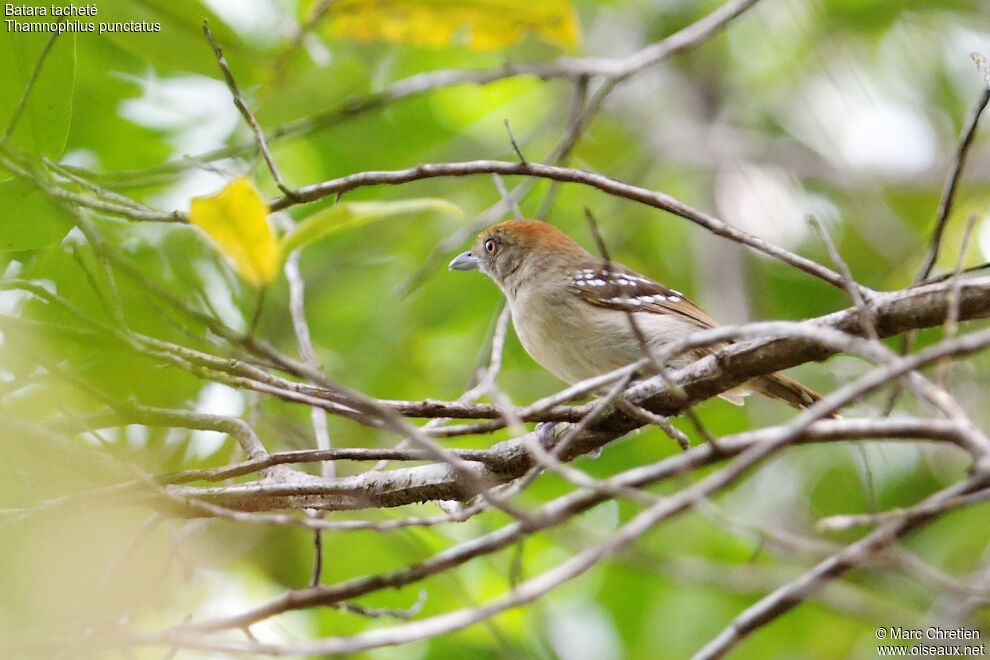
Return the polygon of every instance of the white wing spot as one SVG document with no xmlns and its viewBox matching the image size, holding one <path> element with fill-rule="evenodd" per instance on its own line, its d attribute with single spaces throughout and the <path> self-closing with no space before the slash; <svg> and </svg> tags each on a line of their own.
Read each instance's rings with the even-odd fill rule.
<svg viewBox="0 0 990 660">
<path fill-rule="evenodd" d="M 604 302 L 611 304 L 629 306 L 639 306 L 643 304 L 642 300 L 638 298 L 618 297 L 612 297 L 604 300 Z"/>
</svg>

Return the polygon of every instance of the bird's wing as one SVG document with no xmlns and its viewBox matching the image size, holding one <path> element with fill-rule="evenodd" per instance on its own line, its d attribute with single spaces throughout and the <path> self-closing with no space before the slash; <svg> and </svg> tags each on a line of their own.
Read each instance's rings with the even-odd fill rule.
<svg viewBox="0 0 990 660">
<path fill-rule="evenodd" d="M 626 311 L 674 315 L 687 320 L 702 329 L 714 327 L 716 322 L 696 305 L 677 291 L 664 286 L 616 263 L 580 269 L 573 275 L 572 290 L 588 303 L 596 306 Z"/>
</svg>

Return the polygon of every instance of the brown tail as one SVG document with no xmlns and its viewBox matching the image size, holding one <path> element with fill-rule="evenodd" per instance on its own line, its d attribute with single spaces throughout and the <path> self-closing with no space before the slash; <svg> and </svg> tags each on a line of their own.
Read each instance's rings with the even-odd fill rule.
<svg viewBox="0 0 990 660">
<path fill-rule="evenodd" d="M 807 408 L 822 398 L 818 393 L 795 380 L 779 372 L 769 375 L 756 378 L 748 383 L 754 390 L 766 396 L 783 401 L 795 408 L 800 409 Z"/>
</svg>

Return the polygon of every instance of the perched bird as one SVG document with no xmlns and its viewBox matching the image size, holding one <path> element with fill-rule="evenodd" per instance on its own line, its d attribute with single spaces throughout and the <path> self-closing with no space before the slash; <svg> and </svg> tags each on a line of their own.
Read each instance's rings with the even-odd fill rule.
<svg viewBox="0 0 990 660">
<path fill-rule="evenodd" d="M 654 351 L 700 330 L 715 327 L 715 321 L 682 294 L 618 264 L 594 257 L 552 224 L 533 220 L 511 220 L 488 228 L 478 236 L 471 250 L 458 255 L 449 265 L 450 270 L 470 271 L 479 270 L 499 285 L 508 302 L 515 330 L 524 348 L 537 363 L 562 380 L 572 384 L 636 362 L 644 357 L 643 338 Z M 821 398 L 817 393 L 781 373 L 758 377 L 720 396 L 740 406 L 744 394 L 754 391 L 803 409 Z M 708 353 L 718 346 L 674 358 L 667 366 L 678 368 Z M 641 335 L 640 339 L 630 320 L 630 312 Z"/>
</svg>

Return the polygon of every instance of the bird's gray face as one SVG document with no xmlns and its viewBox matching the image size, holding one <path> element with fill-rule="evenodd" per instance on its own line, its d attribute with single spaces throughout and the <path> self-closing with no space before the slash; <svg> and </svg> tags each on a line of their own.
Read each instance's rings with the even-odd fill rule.
<svg viewBox="0 0 990 660">
<path fill-rule="evenodd" d="M 522 250 L 499 233 L 486 234 L 479 236 L 471 250 L 461 253 L 451 261 L 448 267 L 451 270 L 470 271 L 479 270 L 500 284 L 517 268 L 521 260 Z"/>
</svg>

